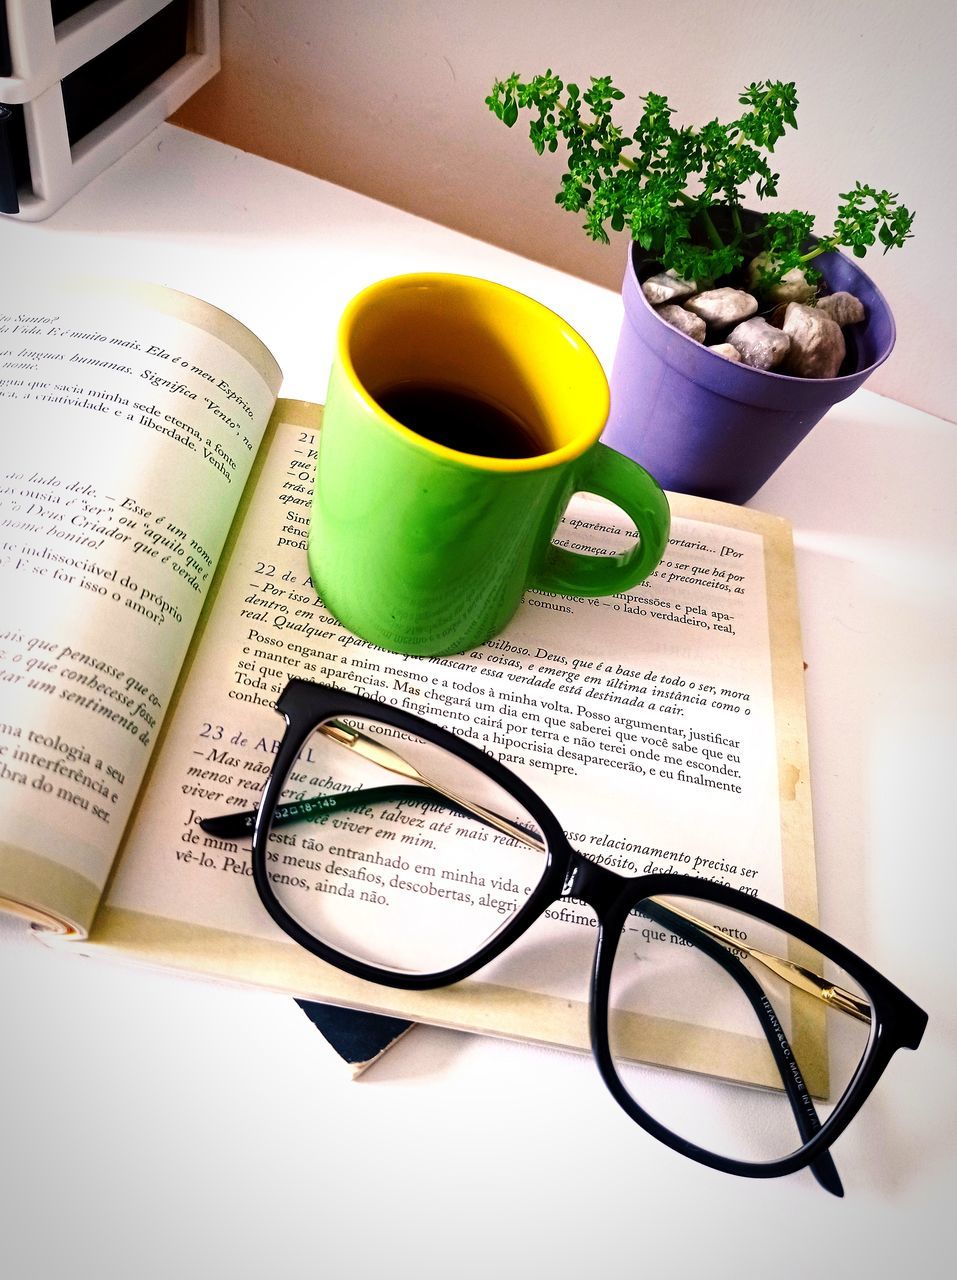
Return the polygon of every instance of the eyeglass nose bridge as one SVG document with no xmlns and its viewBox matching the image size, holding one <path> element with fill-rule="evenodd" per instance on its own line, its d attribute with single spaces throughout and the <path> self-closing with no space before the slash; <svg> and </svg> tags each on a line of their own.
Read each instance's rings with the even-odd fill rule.
<svg viewBox="0 0 957 1280">
<path fill-rule="evenodd" d="M 573 899 L 583 902 L 592 907 L 600 919 L 621 890 L 622 884 L 621 876 L 573 849 L 573 858 L 565 877 L 560 895 L 560 899 Z"/>
</svg>

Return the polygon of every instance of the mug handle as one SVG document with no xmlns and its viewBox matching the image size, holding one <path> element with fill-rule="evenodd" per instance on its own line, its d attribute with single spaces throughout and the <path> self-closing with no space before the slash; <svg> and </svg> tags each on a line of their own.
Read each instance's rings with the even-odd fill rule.
<svg viewBox="0 0 957 1280">
<path fill-rule="evenodd" d="M 580 460 L 574 476 L 574 492 L 594 493 L 611 501 L 631 519 L 638 531 L 638 541 L 632 549 L 615 555 L 581 554 L 551 544 L 529 586 L 533 589 L 573 596 L 613 595 L 628 590 L 649 576 L 658 565 L 667 546 L 670 530 L 670 508 L 663 492 L 655 480 L 635 462 L 598 441 Z"/>
</svg>

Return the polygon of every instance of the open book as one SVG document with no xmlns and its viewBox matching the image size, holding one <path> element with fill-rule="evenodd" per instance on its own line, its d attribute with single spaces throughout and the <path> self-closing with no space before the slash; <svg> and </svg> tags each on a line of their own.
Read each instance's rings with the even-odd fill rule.
<svg viewBox="0 0 957 1280">
<path fill-rule="evenodd" d="M 272 357 L 246 327 L 202 302 L 155 286 L 6 288 L 0 314 L 0 587 L 0 898 L 4 907 L 67 936 L 74 945 L 404 1018 L 573 1047 L 587 1047 L 587 985 L 595 932 L 586 910 L 552 909 L 512 949 L 472 980 L 431 993 L 385 989 L 342 973 L 301 950 L 273 926 L 251 885 L 248 847 L 203 833 L 203 818 L 254 809 L 284 726 L 272 704 L 293 675 L 391 700 L 457 731 L 505 762 L 543 796 L 582 851 L 627 876 L 661 868 L 708 876 L 769 899 L 813 921 L 816 915 L 801 654 L 790 530 L 784 521 L 745 509 L 674 495 L 672 539 L 657 573 L 635 590 L 607 600 L 572 599 L 531 592 L 503 635 L 454 658 L 420 659 L 382 652 L 347 632 L 327 613 L 308 579 L 306 543 L 321 412 L 319 405 L 279 400 L 280 372 Z M 608 504 L 580 496 L 555 537 L 568 548 L 614 548 L 629 536 Z M 441 878 L 440 837 L 416 831 L 394 848 L 406 869 L 385 891 L 398 911 L 411 884 Z M 482 846 L 473 869 L 475 910 L 496 911 L 494 848 Z M 359 840 L 354 823 L 330 817 L 341 844 Z M 292 869 L 303 850 L 283 849 Z"/>
</svg>

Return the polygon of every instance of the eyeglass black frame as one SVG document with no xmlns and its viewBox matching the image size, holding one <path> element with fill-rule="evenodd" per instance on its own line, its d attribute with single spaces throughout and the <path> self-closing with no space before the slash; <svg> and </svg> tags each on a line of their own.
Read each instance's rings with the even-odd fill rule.
<svg viewBox="0 0 957 1280">
<path fill-rule="evenodd" d="M 571 899 L 591 906 L 598 918 L 597 940 L 590 985 L 590 1032 L 592 1051 L 604 1083 L 624 1111 L 644 1130 L 675 1151 L 720 1171 L 753 1178 L 779 1177 L 809 1166 L 827 1190 L 843 1195 L 828 1149 L 858 1112 L 898 1048 L 918 1048 L 928 1017 L 912 1000 L 857 955 L 815 927 L 775 905 L 710 880 L 668 872 L 626 878 L 574 849 L 547 804 L 520 778 L 473 743 L 413 713 L 373 698 L 300 679 L 291 679 L 275 706 L 288 722 L 255 818 L 252 843 L 252 877 L 263 904 L 276 924 L 303 948 L 339 969 L 374 983 L 404 990 L 428 990 L 450 985 L 469 977 L 507 949 L 556 901 Z M 872 1008 L 869 1041 L 843 1099 L 811 1135 L 798 1150 L 777 1159 L 754 1163 L 723 1156 L 699 1147 L 663 1126 L 627 1093 L 615 1068 L 607 1034 L 611 972 L 619 938 L 629 913 L 639 901 L 661 895 L 685 895 L 737 910 L 783 931 L 838 963 L 869 997 Z M 367 718 L 420 737 L 478 769 L 510 795 L 538 825 L 545 842 L 546 869 L 539 883 L 516 913 L 469 960 L 435 973 L 411 974 L 376 967 L 326 945 L 302 927 L 281 905 L 269 880 L 267 849 L 271 822 L 288 775 L 311 733 L 323 722 L 344 717 Z"/>
</svg>

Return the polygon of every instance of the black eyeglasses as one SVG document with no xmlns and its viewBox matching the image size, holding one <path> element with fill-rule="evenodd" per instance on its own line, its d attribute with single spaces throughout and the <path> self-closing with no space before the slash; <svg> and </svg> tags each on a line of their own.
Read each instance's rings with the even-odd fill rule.
<svg viewBox="0 0 957 1280">
<path fill-rule="evenodd" d="M 829 1148 L 868 1096 L 897 1048 L 918 1048 L 928 1016 L 859 957 L 803 920 L 743 892 L 697 877 L 666 872 L 627 878 L 575 851 L 550 809 L 524 782 L 473 744 L 409 712 L 366 697 L 294 678 L 276 704 L 288 723 L 257 811 L 203 820 L 208 833 L 229 840 L 251 833 L 253 881 L 270 916 L 295 942 L 343 971 L 386 986 L 418 990 L 458 983 L 497 957 L 550 908 L 574 914 L 589 906 L 598 920 L 591 984 L 590 1030 L 593 1053 L 605 1084 L 627 1114 L 649 1133 L 686 1156 L 724 1172 L 774 1178 L 809 1166 L 824 1189 L 844 1194 Z"/>
</svg>

